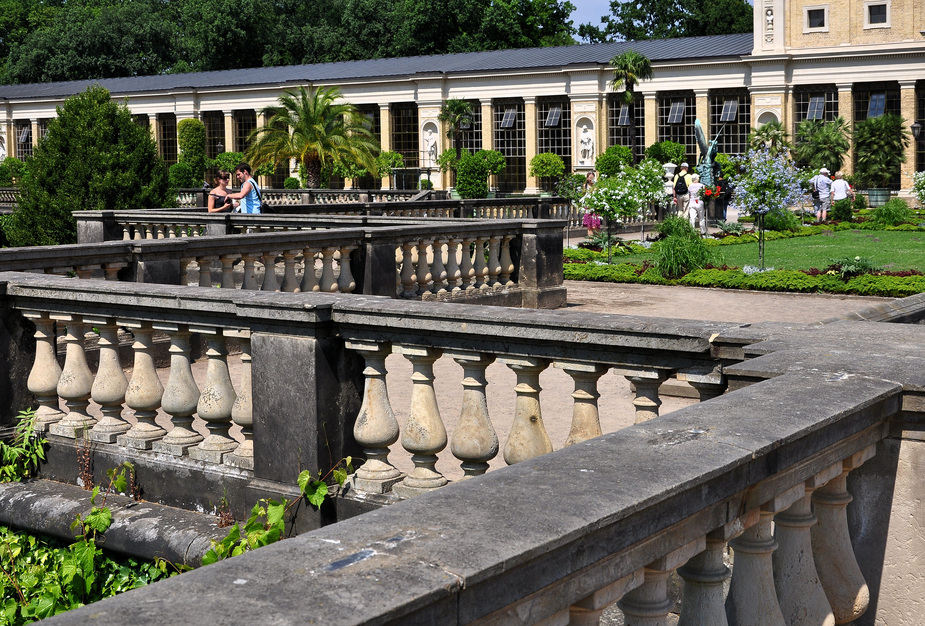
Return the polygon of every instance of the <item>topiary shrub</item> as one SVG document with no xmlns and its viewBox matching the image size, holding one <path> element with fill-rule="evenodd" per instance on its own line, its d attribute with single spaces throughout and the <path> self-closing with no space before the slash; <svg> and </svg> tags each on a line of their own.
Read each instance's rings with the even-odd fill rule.
<svg viewBox="0 0 925 626">
<path fill-rule="evenodd" d="M 433 190 L 433 184 L 431 180 L 425 179 L 421 179 L 419 182 L 419 190 Z"/>
<path fill-rule="evenodd" d="M 285 179 L 283 185 L 284 189 L 298 189 L 301 187 L 299 179 L 291 176 Z"/>
<path fill-rule="evenodd" d="M 849 197 L 833 202 L 832 208 L 829 214 L 830 219 L 840 222 L 851 221 L 853 214 L 852 210 L 853 202 Z"/>
<path fill-rule="evenodd" d="M 475 198 L 485 198 L 488 194 L 488 185 L 487 181 L 490 171 L 487 162 L 482 158 L 476 155 L 464 153 L 457 165 L 457 191 L 462 199 Z"/>
<path fill-rule="evenodd" d="M 632 153 L 629 147 L 621 146 L 611 146 L 598 156 L 595 162 L 595 166 L 600 175 L 605 176 L 613 176 L 619 174 L 632 164 Z"/>
<path fill-rule="evenodd" d="M 183 119 L 177 125 L 177 140 L 179 151 L 179 162 L 188 164 L 200 185 L 204 176 L 208 161 L 205 148 L 206 138 L 205 125 L 198 119 Z"/>
<path fill-rule="evenodd" d="M 553 179 L 562 175 L 565 171 L 565 165 L 563 160 L 559 155 L 552 153 L 538 153 L 530 160 L 529 169 L 529 176 L 540 177 L 544 191 L 549 191 L 553 184 Z"/>
<path fill-rule="evenodd" d="M 6 157 L 2 162 L 2 166 L 8 170 L 9 174 L 9 183 L 1 186 L 10 186 L 17 185 L 20 183 L 26 172 L 26 164 L 20 159 L 13 157 Z"/>
<path fill-rule="evenodd" d="M 903 200 L 899 198 L 893 198 L 881 206 L 874 209 L 870 217 L 871 222 L 883 226 L 895 226 L 912 220 L 913 214 L 908 204 Z"/>
<path fill-rule="evenodd" d="M 167 171 L 148 130 L 135 124 L 126 105 L 113 102 L 108 91 L 97 85 L 69 98 L 58 108 L 58 116 L 49 122 L 46 136 L 38 145 L 21 184 L 23 195 L 5 229 L 11 245 L 17 246 L 77 243 L 76 222 L 71 212 L 75 210 L 136 210 L 167 206 L 169 200 Z"/>
<path fill-rule="evenodd" d="M 645 150 L 645 157 L 657 160 L 662 164 L 669 163 L 679 164 L 684 161 L 686 152 L 685 146 L 679 143 L 668 140 L 654 143 Z"/>
<path fill-rule="evenodd" d="M 195 173 L 189 164 L 181 162 L 170 166 L 169 171 L 169 184 L 172 189 L 179 189 L 184 188 L 199 187 L 201 183 L 200 178 Z"/>
</svg>

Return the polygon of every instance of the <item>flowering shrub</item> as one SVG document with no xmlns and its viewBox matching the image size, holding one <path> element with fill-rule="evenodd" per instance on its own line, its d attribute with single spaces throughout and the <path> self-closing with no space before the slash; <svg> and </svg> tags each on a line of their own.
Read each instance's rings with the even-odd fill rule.
<svg viewBox="0 0 925 626">
<path fill-rule="evenodd" d="M 631 176 L 623 176 L 603 178 L 595 187 L 584 196 L 581 202 L 584 207 L 596 216 L 607 218 L 610 223 L 619 223 L 639 214 L 641 206 L 639 194 L 634 185 Z"/>
<path fill-rule="evenodd" d="M 598 215 L 593 212 L 587 212 L 583 215 L 582 222 L 583 226 L 587 228 L 592 230 L 596 230 L 600 228 L 602 223 L 602 218 Z"/>
<path fill-rule="evenodd" d="M 702 186 L 697 192 L 697 197 L 704 201 L 707 201 L 711 199 L 718 199 L 722 192 L 720 186 Z"/>
<path fill-rule="evenodd" d="M 921 172 L 917 172 L 913 174 L 913 185 L 911 190 L 913 195 L 916 197 L 919 208 L 925 208 L 925 171 Z"/>
<path fill-rule="evenodd" d="M 749 215 L 764 215 L 775 208 L 785 210 L 802 201 L 803 193 L 800 182 L 800 173 L 794 164 L 782 153 L 774 156 L 766 149 L 748 151 L 744 156 L 733 158 L 740 172 L 732 178 L 733 196 L 733 205 L 742 213 Z"/>
</svg>

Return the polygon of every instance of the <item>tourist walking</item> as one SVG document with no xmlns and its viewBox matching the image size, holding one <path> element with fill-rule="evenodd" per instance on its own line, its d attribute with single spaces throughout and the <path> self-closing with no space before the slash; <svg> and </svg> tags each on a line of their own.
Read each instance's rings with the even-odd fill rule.
<svg viewBox="0 0 925 626">
<path fill-rule="evenodd" d="M 255 180 L 252 176 L 250 166 L 246 163 L 241 163 L 236 168 L 235 172 L 237 180 L 241 187 L 240 192 L 229 194 L 229 197 L 233 200 L 237 200 L 240 202 L 235 202 L 235 211 L 247 214 L 257 214 L 261 213 L 262 203 L 262 198 L 260 190 Z"/>
<path fill-rule="evenodd" d="M 696 229 L 699 223 L 700 232 L 702 236 L 706 236 L 707 230 L 704 202 L 700 195 L 700 191 L 705 187 L 700 181 L 699 173 L 691 176 L 692 181 L 688 188 L 689 192 L 689 203 L 688 216 L 691 226 Z"/>
<path fill-rule="evenodd" d="M 850 197 L 853 201 L 855 194 L 848 182 L 843 179 L 843 172 L 838 170 L 835 174 L 835 179 L 831 184 L 830 190 L 831 194 L 831 201 L 834 202 Z"/>
<path fill-rule="evenodd" d="M 688 209 L 690 198 L 689 187 L 692 182 L 692 176 L 688 171 L 689 167 L 689 163 L 683 162 L 680 166 L 680 171 L 674 177 L 672 186 L 674 201 L 678 215 L 683 217 L 687 216 Z"/>
<path fill-rule="evenodd" d="M 832 182 L 829 177 L 830 171 L 824 167 L 819 169 L 819 173 L 810 180 L 812 187 L 812 195 L 814 206 L 814 211 L 819 222 L 824 222 L 827 218 L 827 213 L 831 205 L 831 188 Z"/>
<path fill-rule="evenodd" d="M 233 207 L 233 202 L 230 196 L 227 188 L 230 178 L 230 173 L 220 170 L 214 179 L 215 185 L 208 195 L 208 203 L 207 207 L 209 213 L 231 211 Z"/>
</svg>

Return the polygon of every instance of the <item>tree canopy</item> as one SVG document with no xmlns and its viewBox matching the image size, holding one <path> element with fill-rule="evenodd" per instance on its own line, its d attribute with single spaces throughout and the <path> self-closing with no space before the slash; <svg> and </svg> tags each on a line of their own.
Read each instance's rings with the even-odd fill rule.
<svg viewBox="0 0 925 626">
<path fill-rule="evenodd" d="M 753 26 L 753 6 L 745 0 L 714 0 L 707 2 L 692 0 L 677 0 L 671 3 L 660 0 L 611 0 L 611 15 L 602 16 L 600 25 L 588 23 L 580 25 L 577 32 L 582 40 L 592 43 L 623 40 L 629 41 L 752 32 Z"/>
<path fill-rule="evenodd" d="M 0 0 L 0 82 L 21 83 L 106 78 L 180 72 L 222 70 L 253 67 L 572 44 L 575 31 L 569 17 L 575 6 L 567 0 L 401 0 L 276 0 L 271 3 L 247 0 Z"/>
</svg>

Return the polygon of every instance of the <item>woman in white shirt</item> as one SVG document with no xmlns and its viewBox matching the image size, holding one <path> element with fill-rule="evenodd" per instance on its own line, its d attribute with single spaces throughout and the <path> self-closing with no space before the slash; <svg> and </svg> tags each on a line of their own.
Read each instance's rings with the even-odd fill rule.
<svg viewBox="0 0 925 626">
<path fill-rule="evenodd" d="M 833 203 L 839 200 L 841 200 L 850 196 L 854 200 L 855 194 L 848 182 L 843 179 L 843 171 L 838 171 L 835 175 L 835 179 L 831 185 L 831 199 Z"/>
</svg>

